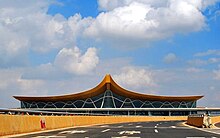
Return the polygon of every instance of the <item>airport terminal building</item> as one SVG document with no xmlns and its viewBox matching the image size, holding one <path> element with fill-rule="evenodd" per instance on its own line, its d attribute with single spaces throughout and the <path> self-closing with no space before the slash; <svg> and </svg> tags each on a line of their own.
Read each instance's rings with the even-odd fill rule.
<svg viewBox="0 0 220 138">
<path fill-rule="evenodd" d="M 16 96 L 13 97 L 21 102 L 21 108 L 26 109 L 40 110 L 53 111 L 60 111 L 82 113 L 95 113 L 99 114 L 122 115 L 162 115 L 166 116 L 175 115 L 187 115 L 196 113 L 196 111 L 189 109 L 195 109 L 197 101 L 204 96 L 162 96 L 142 94 L 140 93 L 127 90 L 118 85 L 112 78 L 110 75 L 106 75 L 102 81 L 102 82 L 92 89 L 74 94 L 64 95 L 58 96 L 38 97 Z"/>
</svg>

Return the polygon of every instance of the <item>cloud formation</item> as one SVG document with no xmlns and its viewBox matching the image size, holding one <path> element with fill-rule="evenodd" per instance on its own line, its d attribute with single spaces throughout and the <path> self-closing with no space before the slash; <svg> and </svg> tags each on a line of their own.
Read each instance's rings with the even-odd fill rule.
<svg viewBox="0 0 220 138">
<path fill-rule="evenodd" d="M 29 64 L 28 54 L 33 53 L 37 54 L 42 53 L 47 53 L 53 50 L 58 50 L 64 47 L 68 48 L 76 45 L 76 40 L 84 27 L 89 23 L 90 18 L 84 19 L 78 14 L 73 15 L 67 19 L 61 14 L 57 14 L 53 16 L 46 13 L 51 2 L 42 0 L 36 1 L 24 1 L 18 0 L 16 1 L 0 1 L 1 8 L 0 17 L 0 67 L 20 66 L 24 66 Z"/>
<path fill-rule="evenodd" d="M 189 0 L 177 0 L 179 1 L 172 0 L 168 0 L 161 2 L 155 2 L 151 0 L 147 1 L 139 0 L 128 0 L 118 1 L 120 0 L 108 1 L 109 0 L 102 1 L 100 0 L 99 3 L 101 9 L 105 9 L 108 11 L 100 13 L 97 17 L 92 23 L 85 31 L 85 35 L 89 36 L 99 41 L 101 40 L 112 39 L 117 42 L 118 41 L 123 42 L 128 45 L 130 41 L 150 41 L 164 39 L 172 36 L 178 33 L 182 34 L 194 32 L 202 30 L 206 26 L 205 17 L 202 13 L 203 1 L 193 2 Z"/>
<path fill-rule="evenodd" d="M 123 69 L 122 67 L 121 73 L 113 76 L 117 83 L 121 84 L 121 85 L 129 88 L 138 89 L 150 87 L 152 87 L 156 86 L 156 83 L 154 82 L 153 75 L 152 71 L 141 68 L 131 67 L 124 67 Z"/>
<path fill-rule="evenodd" d="M 98 0 L 99 8 L 100 10 L 109 11 L 114 9 L 118 7 L 125 6 L 127 6 L 133 2 L 138 2 L 146 4 L 151 5 L 154 7 L 166 7 L 167 5 L 167 3 L 171 3 L 175 0 L 161 0 L 163 1 L 157 0 Z M 200 9 L 202 9 L 206 8 L 211 5 L 214 5 L 216 1 L 219 1 L 217 0 L 199 0 L 195 1 L 187 0 L 183 0 L 187 2 L 188 2 L 197 7 Z"/>
<path fill-rule="evenodd" d="M 214 56 L 212 55 L 220 56 L 220 50 L 212 49 L 210 50 L 205 51 L 207 52 L 200 52 L 195 54 L 194 56 L 197 57 L 212 56 L 210 55 Z"/>
<path fill-rule="evenodd" d="M 141 63 L 134 61 L 136 57 L 123 53 L 109 53 L 107 46 L 125 46 L 125 49 L 141 46 L 148 46 L 147 43 L 157 40 L 163 40 L 171 37 L 176 34 L 186 34 L 202 30 L 207 27 L 206 18 L 203 11 L 210 5 L 214 4 L 217 0 L 198 0 L 194 1 L 190 0 L 98 0 L 100 12 L 97 17 L 87 17 L 83 18 L 79 13 L 66 18 L 62 14 L 48 15 L 48 8 L 52 2 L 48 0 L 8 0 L 6 1 L 0 1 L 0 93 L 1 91 L 0 104 L 3 107 L 19 107 L 11 95 L 58 95 L 75 92 L 91 88 L 97 84 L 106 73 L 112 73 L 113 77 L 118 83 L 126 88 L 142 92 L 153 93 L 157 91 L 159 95 L 172 95 L 187 94 L 191 95 L 205 93 L 211 100 L 219 96 L 219 87 L 220 73 L 219 68 L 207 70 L 200 68 L 195 68 L 196 65 L 201 66 L 211 64 L 216 68 L 216 63 L 220 63 L 219 54 L 219 50 L 213 49 L 195 54 L 195 60 L 193 59 L 188 62 L 191 66 L 189 68 L 173 69 L 158 69 L 158 64 L 153 64 L 154 69 L 149 69 L 146 61 Z M 164 59 L 165 62 L 170 63 L 175 62 L 177 58 L 174 53 L 169 53 Z M 99 58 L 96 46 L 101 47 L 102 57 Z M 140 64 L 144 64 L 143 67 L 136 67 L 131 63 Z M 212 92 L 216 95 L 208 94 L 210 87 L 213 87 Z M 41 61 L 43 55 L 50 60 Z M 220 99 L 216 99 L 213 104 L 217 105 Z M 90 47 L 91 42 L 96 47 Z M 161 56 L 159 51 L 155 56 Z M 104 42 L 99 46 L 99 42 Z M 122 57 L 126 55 L 130 57 Z M 210 101 L 205 102 L 210 104 Z"/>
<path fill-rule="evenodd" d="M 218 80 L 220 80 L 220 70 L 214 70 L 213 72 L 215 76 L 214 78 Z"/>
<path fill-rule="evenodd" d="M 61 70 L 66 71 L 69 73 L 76 74 L 80 75 L 89 73 L 91 71 L 95 68 L 99 61 L 99 59 L 97 55 L 97 51 L 96 48 L 90 48 L 86 51 L 84 55 L 82 55 L 80 49 L 76 47 L 75 47 L 72 49 L 63 48 L 58 54 L 55 59 L 54 65 L 61 69 Z"/>
<path fill-rule="evenodd" d="M 173 53 L 168 53 L 163 59 L 164 62 L 169 64 L 170 63 L 175 63 L 173 62 L 177 61 L 177 56 Z"/>
</svg>

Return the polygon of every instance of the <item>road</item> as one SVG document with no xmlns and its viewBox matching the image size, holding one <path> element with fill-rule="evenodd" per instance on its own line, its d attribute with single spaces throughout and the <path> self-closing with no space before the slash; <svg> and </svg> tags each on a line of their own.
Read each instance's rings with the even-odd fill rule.
<svg viewBox="0 0 220 138">
<path fill-rule="evenodd" d="M 144 122 L 130 123 L 126 123 L 107 125 L 102 125 L 86 127 L 80 127 L 69 129 L 64 130 L 41 133 L 23 136 L 21 137 L 24 138 L 31 138 L 29 137 L 36 138 L 220 138 L 220 135 L 206 132 L 192 128 L 182 125 L 182 122 L 176 121 L 169 121 L 165 122 Z"/>
</svg>

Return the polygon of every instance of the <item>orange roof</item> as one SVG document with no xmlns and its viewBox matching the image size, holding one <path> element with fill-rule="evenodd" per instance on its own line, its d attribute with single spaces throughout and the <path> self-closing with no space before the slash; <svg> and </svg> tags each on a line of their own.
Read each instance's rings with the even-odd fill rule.
<svg viewBox="0 0 220 138">
<path fill-rule="evenodd" d="M 105 92 L 108 88 L 109 89 L 113 92 L 121 96 L 127 97 L 127 98 L 144 100 L 155 101 L 194 101 L 199 99 L 203 97 L 204 96 L 162 96 L 152 95 L 142 94 L 135 92 L 127 90 L 119 86 L 112 78 L 109 74 L 107 75 L 106 75 L 100 84 L 99 84 L 95 87 L 89 90 L 82 92 L 74 94 L 65 95 L 57 96 L 40 97 L 36 97 L 18 96 L 12 96 L 16 99 L 22 101 L 60 101 L 73 100 L 90 98 L 98 95 Z"/>
</svg>

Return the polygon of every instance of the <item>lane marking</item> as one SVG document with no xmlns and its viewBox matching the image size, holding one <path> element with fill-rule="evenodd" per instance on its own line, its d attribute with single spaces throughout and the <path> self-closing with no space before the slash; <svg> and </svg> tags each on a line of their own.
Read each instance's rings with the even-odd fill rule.
<svg viewBox="0 0 220 138">
<path fill-rule="evenodd" d="M 176 126 L 171 126 L 171 128 L 176 128 Z"/>
<path fill-rule="evenodd" d="M 34 138 L 66 138 L 66 136 L 57 136 L 51 135 L 53 136 L 43 136 L 31 137 Z"/>
<path fill-rule="evenodd" d="M 70 132 L 72 133 L 70 134 L 80 133 L 84 133 L 88 131 L 82 130 L 74 130 Z"/>
<path fill-rule="evenodd" d="M 120 137 L 110 137 L 113 138 L 142 138 L 140 137 L 130 137 L 126 136 L 122 136 Z"/>
<path fill-rule="evenodd" d="M 140 125 L 141 126 L 134 126 L 137 128 L 144 127 Z"/>
<path fill-rule="evenodd" d="M 207 138 L 205 137 L 185 137 L 188 138 Z"/>
<path fill-rule="evenodd" d="M 188 138 L 207 138 L 205 137 L 185 137 Z M 218 138 L 216 137 L 210 137 L 213 138 Z"/>
<path fill-rule="evenodd" d="M 60 134 L 71 133 L 71 131 L 63 131 L 61 132 L 57 133 Z"/>
<path fill-rule="evenodd" d="M 120 126 L 118 126 L 118 128 L 122 128 L 124 126 L 122 125 Z"/>
<path fill-rule="evenodd" d="M 104 133 L 102 132 L 106 132 L 112 129 L 106 129 L 100 132 Z"/>
<path fill-rule="evenodd" d="M 156 132 L 154 133 L 158 133 L 158 130 L 157 129 L 153 130 Z"/>
<path fill-rule="evenodd" d="M 154 127 L 157 128 L 157 126 Z"/>
<path fill-rule="evenodd" d="M 99 126 L 102 127 L 109 127 L 109 125 L 102 125 L 104 126 Z"/>
<path fill-rule="evenodd" d="M 132 135 L 135 134 L 140 134 L 142 132 L 138 131 L 122 131 L 117 133 L 121 134 L 119 135 L 126 134 Z"/>
<path fill-rule="evenodd" d="M 130 126 L 134 124 L 128 124 Z"/>
</svg>

